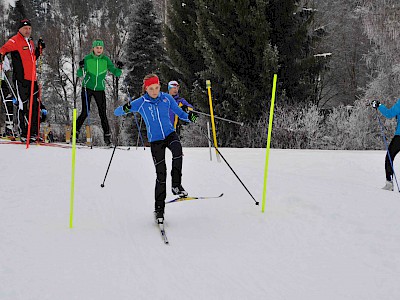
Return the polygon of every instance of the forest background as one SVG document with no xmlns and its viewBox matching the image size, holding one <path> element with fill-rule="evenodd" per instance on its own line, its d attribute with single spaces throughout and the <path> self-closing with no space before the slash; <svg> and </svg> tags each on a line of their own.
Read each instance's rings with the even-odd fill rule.
<svg viewBox="0 0 400 300">
<path fill-rule="evenodd" d="M 57 140 L 65 139 L 65 128 L 72 124 L 72 111 L 75 104 L 79 113 L 81 109 L 81 81 L 75 76 L 79 61 L 91 51 L 91 42 L 97 38 L 105 40 L 105 53 L 113 62 L 122 61 L 125 65 L 122 77 L 117 84 L 116 79 L 109 74 L 106 85 L 108 115 L 114 140 L 125 145 L 138 143 L 138 129 L 133 114 L 121 119 L 113 116 L 113 108 L 139 96 L 143 76 L 149 73 L 156 73 L 161 77 L 163 91 L 167 91 L 167 81 L 178 80 L 181 86 L 181 95 L 194 105 L 196 110 L 209 113 L 208 99 L 205 81 L 211 80 L 215 115 L 243 123 L 243 126 L 217 120 L 218 145 L 225 147 L 265 147 L 266 143 L 273 73 L 279 74 L 273 127 L 272 148 L 344 149 L 384 149 L 376 111 L 370 105 L 371 100 L 378 100 L 391 107 L 398 99 L 400 74 L 399 52 L 400 5 L 397 1 L 359 0 L 355 1 L 335 0 L 286 0 L 179 0 L 93 0 L 89 1 L 75 0 L 18 0 L 11 4 L 7 1 L 1 0 L 0 39 L 1 45 L 17 32 L 16 23 L 23 18 L 31 19 L 35 44 L 41 36 L 47 44 L 38 66 L 39 81 L 42 85 L 42 100 L 49 112 L 48 123 L 41 126 L 50 126 Z M 182 141 L 185 146 L 205 146 L 209 143 L 204 134 L 208 117 L 200 116 L 198 126 L 183 126 Z M 90 118 L 94 141 L 102 142 L 102 134 L 96 106 L 92 104 Z M 395 124 L 393 120 L 383 120 L 387 137 L 393 136 Z M 140 116 L 136 115 L 142 134 L 146 134 Z M 0 120 L 4 125 L 4 112 Z"/>
</svg>

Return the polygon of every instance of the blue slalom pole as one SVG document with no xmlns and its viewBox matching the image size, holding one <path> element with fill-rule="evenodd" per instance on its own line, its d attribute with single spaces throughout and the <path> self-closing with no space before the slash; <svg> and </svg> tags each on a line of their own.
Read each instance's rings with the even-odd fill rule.
<svg viewBox="0 0 400 300">
<path fill-rule="evenodd" d="M 382 122 L 377 112 L 377 118 L 380 125 L 382 137 L 384 142 L 387 154 L 388 157 L 390 162 L 393 173 L 393 176 L 395 180 L 396 184 L 398 188 L 399 193 L 400 191 L 399 185 L 398 183 L 393 164 L 393 161 L 390 155 L 387 140 L 384 131 L 384 127 Z"/>
</svg>

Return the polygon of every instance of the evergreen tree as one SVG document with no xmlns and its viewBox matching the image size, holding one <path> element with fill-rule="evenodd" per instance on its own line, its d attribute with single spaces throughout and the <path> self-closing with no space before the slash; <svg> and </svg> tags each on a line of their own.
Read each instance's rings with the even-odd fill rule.
<svg viewBox="0 0 400 300">
<path fill-rule="evenodd" d="M 163 61 L 165 56 L 162 44 L 162 30 L 160 20 L 158 20 L 154 10 L 153 2 L 150 0 L 140 0 L 135 3 L 134 11 L 129 21 L 128 30 L 130 33 L 126 46 L 126 60 L 125 58 L 128 73 L 126 79 L 132 89 L 130 91 L 133 98 L 141 95 L 142 80 L 146 74 L 153 73 L 160 74 L 160 66 Z"/>
<path fill-rule="evenodd" d="M 168 9 L 168 26 L 165 27 L 165 33 L 168 64 L 164 65 L 162 69 L 163 77 L 167 80 L 178 80 L 181 86 L 185 87 L 192 91 L 194 82 L 199 79 L 198 72 L 204 70 L 204 60 L 200 52 L 196 47 L 198 40 L 196 32 L 197 28 L 196 19 L 196 6 L 195 1 L 171 0 Z M 186 98 L 190 98 L 189 94 Z"/>
<path fill-rule="evenodd" d="M 222 1 L 198 0 L 198 29 L 199 45 L 205 61 L 206 69 L 200 74 L 203 80 L 210 79 L 212 83 L 215 110 L 218 115 L 235 120 L 247 122 L 252 122 L 260 118 L 267 108 L 267 102 L 270 97 L 272 76 L 277 67 L 276 54 L 269 43 L 269 26 L 266 12 L 268 8 L 265 1 L 237 0 Z M 239 138 L 237 134 L 237 128 L 226 124 L 218 129 L 223 145 L 229 145 Z"/>
<path fill-rule="evenodd" d="M 315 92 L 316 82 L 319 72 L 322 67 L 313 56 L 312 49 L 317 38 L 310 34 L 310 29 L 314 16 L 315 10 L 311 7 L 298 7 L 298 0 L 289 0 L 285 1 L 277 0 L 270 0 L 267 11 L 269 21 L 271 25 L 271 41 L 272 45 L 276 46 L 279 53 L 279 80 L 281 83 L 281 88 L 289 98 L 298 101 L 315 101 L 316 97 Z"/>
</svg>

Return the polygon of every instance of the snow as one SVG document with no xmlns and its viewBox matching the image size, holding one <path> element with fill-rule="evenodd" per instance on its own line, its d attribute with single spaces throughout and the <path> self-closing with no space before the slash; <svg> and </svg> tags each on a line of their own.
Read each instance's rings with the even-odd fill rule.
<svg viewBox="0 0 400 300">
<path fill-rule="evenodd" d="M 266 212 L 263 214 L 224 162 L 210 161 L 208 148 L 184 148 L 183 186 L 193 195 L 204 196 L 225 195 L 220 199 L 196 200 L 169 204 L 166 208 L 166 229 L 170 244 L 164 245 L 152 217 L 155 173 L 149 149 L 116 150 L 104 188 L 100 187 L 112 153 L 111 149 L 78 149 L 76 159 L 74 228 L 69 229 L 71 168 L 71 150 L 33 145 L 27 150 L 24 146 L 1 144 L 0 149 L 3 158 L 0 176 L 0 299 L 52 299 L 202 299 L 386 299 L 399 299 L 400 251 L 400 194 L 379 189 L 384 185 L 384 151 L 351 151 L 271 150 L 270 156 Z M 255 197 L 261 202 L 266 149 L 233 149 L 221 148 L 221 152 Z M 172 159 L 167 150 L 168 170 Z M 167 199 L 174 199 L 169 191 Z"/>
</svg>

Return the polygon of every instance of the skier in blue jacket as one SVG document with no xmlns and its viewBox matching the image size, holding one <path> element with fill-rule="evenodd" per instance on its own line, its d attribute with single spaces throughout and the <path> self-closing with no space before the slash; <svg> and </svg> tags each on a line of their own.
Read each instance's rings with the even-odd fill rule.
<svg viewBox="0 0 400 300">
<path fill-rule="evenodd" d="M 143 82 L 143 96 L 115 109 L 114 114 L 117 116 L 121 116 L 131 112 L 139 112 L 145 121 L 147 131 L 147 135 L 150 145 L 157 176 L 155 188 L 155 216 L 158 223 L 162 224 L 164 219 L 164 213 L 166 193 L 166 176 L 165 149 L 168 148 L 172 153 L 172 168 L 171 172 L 172 182 L 172 193 L 181 197 L 187 196 L 188 194 L 181 185 L 182 173 L 182 147 L 179 138 L 169 117 L 169 113 L 170 109 L 182 120 L 186 122 L 195 122 L 198 116 L 192 112 L 187 113 L 183 111 L 169 94 L 160 92 L 160 85 L 159 78 L 153 74 L 145 75 Z"/>
<path fill-rule="evenodd" d="M 390 159 L 387 152 L 385 159 L 386 185 L 382 189 L 386 190 L 393 191 L 393 172 L 392 165 L 394 161 L 395 156 L 400 152 L 400 124 L 399 120 L 400 116 L 400 99 L 398 99 L 396 103 L 390 108 L 388 108 L 383 104 L 376 100 L 372 101 L 372 107 L 376 109 L 385 117 L 390 119 L 396 116 L 397 124 L 395 134 L 393 138 L 388 147 L 388 151 L 390 156 Z"/>
<path fill-rule="evenodd" d="M 170 81 L 168 84 L 168 93 L 174 98 L 178 105 L 180 107 L 186 112 L 193 110 L 193 107 L 187 100 L 180 96 L 179 91 L 180 86 L 178 82 L 176 81 Z M 179 122 L 179 119 L 177 115 L 171 110 L 170 111 L 170 119 L 172 124 L 173 124 L 178 136 L 182 136 L 180 135 L 181 129 L 181 122 Z M 184 123 L 183 125 L 187 124 L 188 123 Z"/>
</svg>

